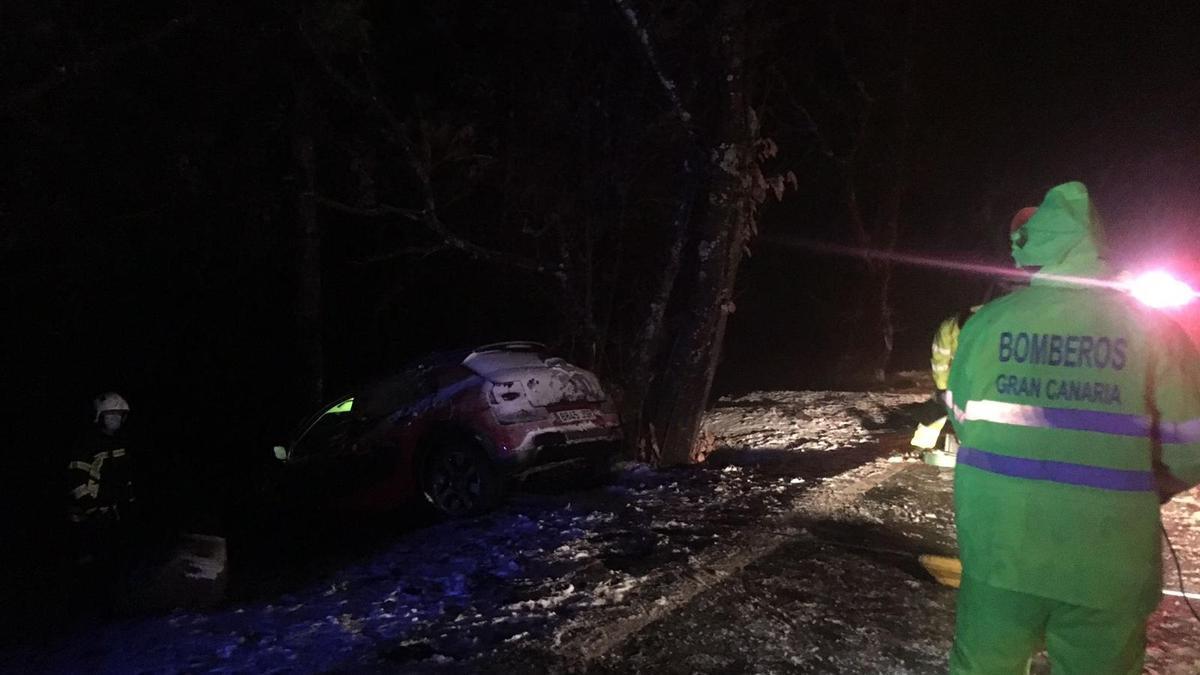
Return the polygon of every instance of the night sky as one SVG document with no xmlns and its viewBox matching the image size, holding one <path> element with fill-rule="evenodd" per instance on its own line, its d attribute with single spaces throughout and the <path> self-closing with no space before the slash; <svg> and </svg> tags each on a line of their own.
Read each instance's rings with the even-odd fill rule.
<svg viewBox="0 0 1200 675">
<path fill-rule="evenodd" d="M 447 196 L 446 217 L 483 242 L 531 256 L 548 253 L 530 237 L 554 212 L 610 214 L 615 174 L 581 169 L 627 153 L 639 157 L 629 226 L 609 237 L 601 270 L 619 257 L 653 269 L 649 255 L 670 212 L 673 137 L 659 130 L 666 104 L 609 2 L 536 3 L 517 11 L 497 3 L 326 3 L 209 7 L 207 3 L 95 3 L 23 2 L 1 9 L 5 175 L 0 193 L 4 371 L 13 448 L 54 447 L 85 416 L 93 393 L 121 389 L 168 443 L 235 453 L 267 443 L 304 415 L 294 403 L 290 201 L 298 183 L 289 145 L 296 81 L 311 87 L 317 102 L 317 185 L 336 196 L 413 194 L 387 154 L 387 126 L 347 102 L 294 32 L 294 15 L 327 30 L 319 40 L 336 67 L 353 70 L 357 54 L 369 53 L 395 106 L 445 123 L 452 138 L 468 128 L 484 186 L 460 203 Z M 851 66 L 874 90 L 882 110 L 892 103 L 891 77 L 905 49 L 912 56 L 909 184 L 901 210 L 900 250 L 1005 263 L 1003 239 L 1009 216 L 1059 182 L 1081 179 L 1089 186 L 1123 262 L 1196 254 L 1200 175 L 1200 8 L 1193 3 L 916 3 L 827 3 L 786 11 L 752 2 L 759 24 L 774 29 L 756 66 L 795 74 L 811 63 L 814 81 L 839 96 L 823 21 L 840 16 Z M 510 338 L 539 339 L 570 353 L 573 347 L 545 279 L 444 251 L 417 253 L 380 266 L 365 259 L 401 244 L 428 248 L 429 234 L 322 209 L 326 363 L 329 390 L 341 389 L 429 351 Z M 781 147 L 774 169 L 795 171 L 802 186 L 760 210 L 759 232 L 743 267 L 716 390 L 829 386 L 845 336 L 856 263 L 783 246 L 774 237 L 847 242 L 837 182 L 778 93 L 763 106 L 763 132 Z M 899 268 L 894 299 L 899 333 L 892 369 L 922 369 L 931 332 L 942 317 L 981 300 L 988 281 L 931 270 Z M 703 90 L 704 74 L 691 59 L 689 5 L 655 4 L 663 68 L 686 89 Z M 570 139 L 612 124 L 612 146 L 596 141 L 589 166 Z M 615 326 L 645 310 L 634 303 L 615 308 Z M 631 149 L 618 142 L 634 129 L 649 130 Z M 511 164 L 518 184 L 487 176 Z M 894 18 L 910 22 L 906 40 Z M 370 32 L 370 50 L 355 41 Z"/>
<path fill-rule="evenodd" d="M 1037 204 L 1047 188 L 1072 179 L 1087 184 L 1112 241 L 1111 257 L 1121 267 L 1183 259 L 1193 266 L 1200 253 L 1200 43 L 1194 39 L 1200 8 L 1188 3 L 953 3 L 921 7 L 915 17 L 918 158 L 901 249 L 933 257 L 1008 262 L 1005 236 L 1009 218 L 1019 207 Z M 813 373 L 808 344 L 835 344 L 845 336 L 827 329 L 820 317 L 839 301 L 839 291 L 803 269 L 827 263 L 787 247 L 761 243 L 741 280 L 744 290 L 722 376 L 729 386 L 765 386 L 754 377 L 742 382 L 738 369 L 753 369 L 761 354 L 774 352 L 786 368 L 766 365 L 760 375 L 779 388 Z M 897 366 L 917 369 L 927 364 L 929 335 L 939 321 L 959 307 L 980 303 L 987 291 L 987 282 L 967 276 L 902 267 L 896 302 L 902 321 Z M 764 232 L 810 237 L 823 216 L 806 211 L 803 198 L 771 211 L 765 217 Z"/>
</svg>

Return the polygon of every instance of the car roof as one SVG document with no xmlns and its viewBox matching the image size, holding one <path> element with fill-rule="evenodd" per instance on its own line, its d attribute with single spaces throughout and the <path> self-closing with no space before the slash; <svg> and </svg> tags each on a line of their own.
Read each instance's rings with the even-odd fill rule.
<svg viewBox="0 0 1200 675">
<path fill-rule="evenodd" d="M 484 351 L 474 351 L 463 360 L 463 365 L 477 374 L 493 381 L 500 373 L 521 369 L 537 369 L 546 367 L 546 357 L 543 350 L 521 348 L 519 349 L 491 349 Z"/>
<path fill-rule="evenodd" d="M 473 348 L 462 348 L 433 352 L 412 360 L 388 374 L 377 376 L 326 402 L 309 416 L 300 427 L 307 428 L 317 418 L 324 414 L 329 408 L 350 398 L 359 398 L 359 405 L 366 407 L 365 400 L 379 396 L 398 384 L 413 373 L 434 368 L 461 365 L 484 377 L 504 366 L 536 365 L 524 355 L 540 355 L 546 351 L 545 344 L 529 341 L 511 341 L 488 344 Z M 519 361 L 514 363 L 513 356 Z"/>
<path fill-rule="evenodd" d="M 532 341 L 509 341 L 487 344 L 472 348 L 460 348 L 435 352 L 423 356 L 408 362 L 389 377 L 399 375 L 412 370 L 455 365 L 464 365 L 467 360 L 486 354 L 544 353 L 548 350 L 544 344 Z"/>
</svg>

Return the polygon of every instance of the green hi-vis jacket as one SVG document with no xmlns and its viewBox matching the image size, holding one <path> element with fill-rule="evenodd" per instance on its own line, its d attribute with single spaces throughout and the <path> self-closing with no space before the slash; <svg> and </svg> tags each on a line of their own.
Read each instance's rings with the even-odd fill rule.
<svg viewBox="0 0 1200 675">
<path fill-rule="evenodd" d="M 931 371 L 935 388 L 941 390 L 947 389 L 951 364 L 957 349 L 958 339 L 960 331 L 959 316 L 952 316 L 944 320 L 939 326 L 935 334 L 931 347 Z"/>
<path fill-rule="evenodd" d="M 1040 267 L 1027 288 L 987 304 L 964 325 L 950 377 L 949 410 L 960 440 L 955 481 L 956 518 L 964 575 L 989 585 L 1098 609 L 1149 611 L 1160 599 L 1161 568 L 1157 476 L 1166 471 L 1191 486 L 1200 483 L 1200 355 L 1179 327 L 1165 315 L 1139 307 L 1125 294 L 1094 282 L 1108 276 L 1099 254 L 1100 234 L 1084 185 L 1070 182 L 1050 190 L 1034 217 L 1013 235 L 1014 257 L 1023 267 Z"/>
<path fill-rule="evenodd" d="M 941 390 L 947 390 L 950 370 L 957 349 L 959 334 L 964 323 L 980 306 L 976 306 L 943 320 L 935 333 L 931 346 L 931 371 L 935 388 Z"/>
</svg>

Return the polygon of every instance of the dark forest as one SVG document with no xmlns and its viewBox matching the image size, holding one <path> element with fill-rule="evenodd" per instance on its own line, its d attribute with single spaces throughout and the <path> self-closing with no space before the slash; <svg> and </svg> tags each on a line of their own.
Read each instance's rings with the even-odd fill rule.
<svg viewBox="0 0 1200 675">
<path fill-rule="evenodd" d="M 209 525 L 237 518 L 238 499 L 277 441 L 318 405 L 428 353 L 507 340 L 534 340 L 598 375 L 620 405 L 628 457 L 665 467 L 702 460 L 710 448 L 700 429 L 704 408 L 718 396 L 765 389 L 869 390 L 928 365 L 930 337 L 942 318 L 985 299 L 992 278 L 900 263 L 868 251 L 1008 266 L 1008 219 L 1059 182 L 1086 182 L 1125 266 L 1156 257 L 1196 257 L 1200 186 L 1200 9 L 1181 3 L 1031 5 L 987 3 L 587 0 L 519 2 L 386 1 L 75 3 L 53 0 L 0 6 L 0 115 L 7 168 L 0 189 L 0 257 L 6 465 L 20 488 L 10 495 L 35 514 L 53 512 L 59 451 L 90 421 L 88 403 L 98 391 L 119 390 L 134 404 L 137 425 L 184 474 L 188 520 Z M 20 524 L 21 537 L 48 538 L 44 527 Z"/>
</svg>

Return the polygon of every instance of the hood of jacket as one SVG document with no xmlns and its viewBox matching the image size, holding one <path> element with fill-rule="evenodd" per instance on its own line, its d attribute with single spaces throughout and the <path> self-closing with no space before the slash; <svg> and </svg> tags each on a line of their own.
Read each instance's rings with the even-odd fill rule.
<svg viewBox="0 0 1200 675">
<path fill-rule="evenodd" d="M 1048 191 L 1037 211 L 1027 222 L 1012 234 L 1012 255 L 1018 266 L 1040 268 L 1033 277 L 1033 283 L 1071 284 L 1064 277 L 1101 278 L 1109 275 L 1109 268 L 1103 259 L 1104 235 L 1086 187 L 1081 182 L 1070 182 L 1055 187 Z"/>
</svg>

